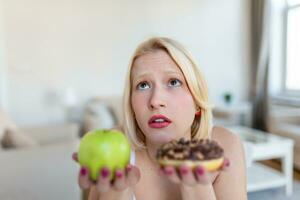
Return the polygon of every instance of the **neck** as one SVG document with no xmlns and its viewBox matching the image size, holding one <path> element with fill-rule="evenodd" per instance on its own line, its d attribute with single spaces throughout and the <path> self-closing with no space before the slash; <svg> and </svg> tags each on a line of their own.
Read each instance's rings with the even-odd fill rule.
<svg viewBox="0 0 300 200">
<path fill-rule="evenodd" d="M 146 151 L 148 158 L 149 156 L 149 160 L 150 160 L 152 165 L 155 165 L 155 167 L 159 167 L 159 165 L 156 159 L 156 154 L 158 149 L 164 144 L 166 143 L 162 143 L 152 142 L 148 140 L 146 140 L 146 146 L 145 153 Z M 187 139 L 191 139 L 190 129 L 183 137 Z M 179 139 L 178 137 L 177 139 Z"/>
<path fill-rule="evenodd" d="M 146 171 L 147 171 L 147 174 L 154 174 L 158 175 L 159 170 L 160 166 L 156 159 L 156 152 L 159 147 L 160 146 L 153 145 L 149 143 L 146 143 L 146 148 L 142 149 L 139 150 L 136 155 L 138 156 L 137 161 L 138 163 L 135 163 Z M 144 161 L 140 162 L 139 161 L 143 160 Z"/>
<path fill-rule="evenodd" d="M 156 145 L 149 142 L 146 142 L 146 144 L 147 148 L 145 150 L 149 159 L 152 162 L 150 163 L 158 167 L 159 167 L 159 165 L 156 160 L 156 153 L 157 151 L 160 146 L 161 145 Z"/>
</svg>

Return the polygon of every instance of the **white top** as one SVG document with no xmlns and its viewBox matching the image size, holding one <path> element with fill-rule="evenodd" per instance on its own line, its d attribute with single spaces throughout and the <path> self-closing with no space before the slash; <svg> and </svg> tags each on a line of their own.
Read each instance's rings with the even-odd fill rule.
<svg viewBox="0 0 300 200">
<path fill-rule="evenodd" d="M 130 163 L 131 165 L 135 165 L 135 153 L 132 149 L 130 159 Z"/>
</svg>

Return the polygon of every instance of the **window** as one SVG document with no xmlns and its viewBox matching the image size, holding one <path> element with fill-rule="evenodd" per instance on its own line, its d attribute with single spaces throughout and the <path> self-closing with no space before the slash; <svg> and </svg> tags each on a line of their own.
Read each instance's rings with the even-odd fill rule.
<svg viewBox="0 0 300 200">
<path fill-rule="evenodd" d="M 285 92 L 296 94 L 300 94 L 300 0 L 287 0 L 288 6 L 287 5 L 286 32 L 286 62 L 285 69 L 284 86 Z"/>
</svg>

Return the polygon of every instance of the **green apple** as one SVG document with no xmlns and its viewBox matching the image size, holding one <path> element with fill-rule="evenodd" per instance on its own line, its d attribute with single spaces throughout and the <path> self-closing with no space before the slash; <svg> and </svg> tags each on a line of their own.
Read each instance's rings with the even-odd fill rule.
<svg viewBox="0 0 300 200">
<path fill-rule="evenodd" d="M 80 142 L 78 154 L 78 160 L 81 166 L 84 166 L 88 168 L 90 173 L 90 178 L 93 180 L 97 180 L 101 168 L 106 167 L 110 169 L 110 180 L 114 179 L 115 169 L 124 169 L 129 162 L 130 158 L 130 151 L 131 153 L 130 145 L 126 137 L 122 132 L 114 130 L 94 130 L 87 133 L 83 137 Z"/>
</svg>

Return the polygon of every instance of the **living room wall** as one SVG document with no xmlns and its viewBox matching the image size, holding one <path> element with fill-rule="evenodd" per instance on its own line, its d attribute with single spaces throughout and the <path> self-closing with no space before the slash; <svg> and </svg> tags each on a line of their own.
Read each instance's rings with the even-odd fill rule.
<svg viewBox="0 0 300 200">
<path fill-rule="evenodd" d="M 3 16 L 4 18 L 3 11 L 3 4 L 2 0 L 0 0 L 0 109 L 5 109 L 8 107 L 6 97 L 6 88 L 7 90 L 6 83 L 6 66 L 5 47 L 5 42 L 4 37 L 5 39 L 4 32 L 4 24 Z"/>
<path fill-rule="evenodd" d="M 189 0 L 147 1 L 133 0 L 129 1 L 79 0 L 74 1 L 68 0 L 55 1 L 51 0 L 10 0 L 3 2 L 6 42 L 6 50 L 8 70 L 6 74 L 8 78 L 7 91 L 7 98 L 9 102 L 9 111 L 14 119 L 20 124 L 60 123 L 64 120 L 64 109 L 61 98 L 68 88 L 72 88 L 77 97 L 78 106 L 80 106 L 90 98 L 96 96 L 106 96 L 121 95 L 128 61 L 137 44 L 150 36 L 158 35 L 171 37 L 180 41 L 191 51 L 205 75 L 209 85 L 211 99 L 215 103 L 219 102 L 223 93 L 231 90 L 236 101 L 248 99 L 250 56 L 250 38 L 249 33 L 250 23 L 249 14 L 250 10 L 248 1 L 234 0 Z"/>
</svg>

